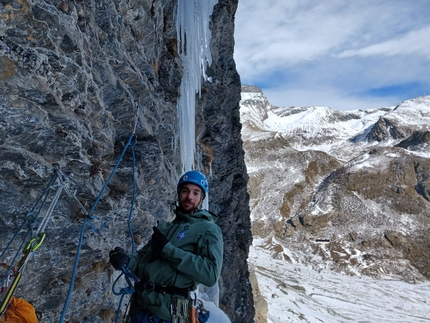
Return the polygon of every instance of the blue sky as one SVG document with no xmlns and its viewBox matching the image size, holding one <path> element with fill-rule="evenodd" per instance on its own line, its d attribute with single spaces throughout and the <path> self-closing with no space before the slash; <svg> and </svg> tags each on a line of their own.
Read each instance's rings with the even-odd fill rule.
<svg viewBox="0 0 430 323">
<path fill-rule="evenodd" d="M 430 0 L 287 0 L 240 0 L 235 21 L 235 59 L 242 83 L 259 86 L 272 104 L 279 106 L 327 106 L 337 110 L 370 109 L 397 105 L 405 100 L 424 95 L 430 95 Z"/>
</svg>

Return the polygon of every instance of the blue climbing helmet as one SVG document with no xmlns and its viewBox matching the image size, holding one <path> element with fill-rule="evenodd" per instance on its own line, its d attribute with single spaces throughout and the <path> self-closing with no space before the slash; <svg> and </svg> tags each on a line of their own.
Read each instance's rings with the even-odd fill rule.
<svg viewBox="0 0 430 323">
<path fill-rule="evenodd" d="M 205 198 L 207 193 L 208 193 L 208 183 L 206 178 L 205 175 L 200 172 L 195 170 L 191 170 L 182 175 L 178 182 L 177 189 L 178 193 L 183 184 L 188 183 L 194 184 L 199 186 L 202 190 L 203 199 Z"/>
</svg>

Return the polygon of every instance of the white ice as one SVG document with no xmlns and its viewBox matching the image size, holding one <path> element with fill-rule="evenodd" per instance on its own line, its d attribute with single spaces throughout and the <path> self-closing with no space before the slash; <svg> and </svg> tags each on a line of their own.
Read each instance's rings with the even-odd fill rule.
<svg viewBox="0 0 430 323">
<path fill-rule="evenodd" d="M 195 115 L 196 93 L 200 95 L 202 79 L 207 80 L 206 69 L 211 64 L 212 60 L 210 49 L 210 42 L 211 34 L 209 28 L 209 19 L 217 0 L 178 0 L 176 24 L 178 41 L 179 54 L 181 58 L 184 73 L 180 88 L 180 97 L 177 104 L 179 122 L 181 159 L 184 172 L 192 169 L 194 165 L 195 155 Z"/>
</svg>

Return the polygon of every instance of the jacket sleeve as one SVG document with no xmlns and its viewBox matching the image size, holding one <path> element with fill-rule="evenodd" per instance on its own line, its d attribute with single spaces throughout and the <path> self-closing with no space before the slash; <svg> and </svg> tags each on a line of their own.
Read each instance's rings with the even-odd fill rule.
<svg viewBox="0 0 430 323">
<path fill-rule="evenodd" d="M 162 251 L 164 256 L 174 268 L 191 279 L 208 287 L 215 285 L 221 273 L 223 254 L 223 242 L 221 230 L 218 226 L 214 225 L 213 227 L 203 233 L 198 240 L 198 250 L 196 254 L 186 251 L 176 247 L 170 242 L 166 244 Z"/>
<path fill-rule="evenodd" d="M 135 273 L 136 273 L 139 261 L 145 255 L 148 250 L 150 246 L 150 242 L 149 241 L 146 245 L 135 254 L 133 256 L 130 261 L 128 265 L 128 269 Z"/>
</svg>

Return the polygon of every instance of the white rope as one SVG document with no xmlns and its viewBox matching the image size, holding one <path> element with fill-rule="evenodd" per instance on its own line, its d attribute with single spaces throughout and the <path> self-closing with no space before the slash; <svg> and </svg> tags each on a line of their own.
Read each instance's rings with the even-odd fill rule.
<svg viewBox="0 0 430 323">
<path fill-rule="evenodd" d="M 61 184 L 60 184 L 54 197 L 40 225 L 36 233 L 37 236 L 40 232 L 44 232 L 44 231 L 51 216 L 55 208 L 61 194 L 64 186 Z"/>
<path fill-rule="evenodd" d="M 135 113 L 134 120 L 135 118 L 134 123 L 133 135 L 135 134 L 136 130 L 139 117 L 138 112 L 139 114 L 140 107 L 138 102 L 136 98 L 134 101 L 134 102 L 137 108 Z"/>
<path fill-rule="evenodd" d="M 59 181 L 63 184 L 64 189 L 68 196 L 74 199 L 77 203 L 80 208 L 85 215 L 88 216 L 89 214 L 89 213 L 80 201 L 76 196 L 76 195 L 71 193 L 69 189 L 67 187 L 64 180 L 68 180 L 70 183 L 71 181 L 60 169 L 56 169 L 57 173 L 61 176 L 58 176 Z"/>
</svg>

